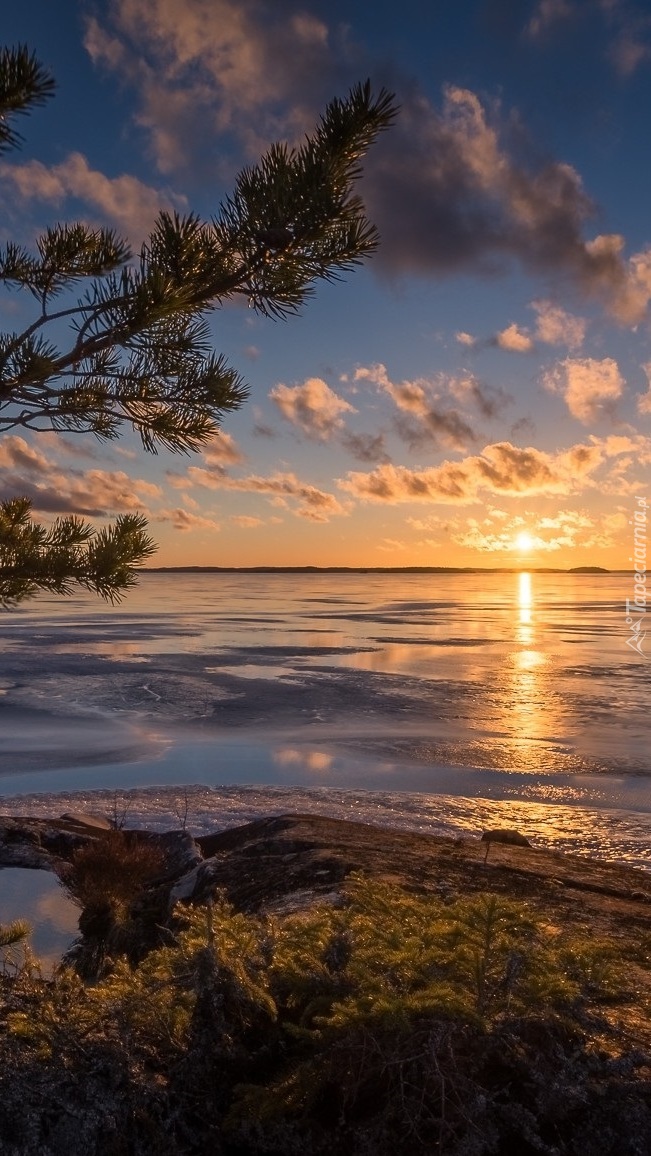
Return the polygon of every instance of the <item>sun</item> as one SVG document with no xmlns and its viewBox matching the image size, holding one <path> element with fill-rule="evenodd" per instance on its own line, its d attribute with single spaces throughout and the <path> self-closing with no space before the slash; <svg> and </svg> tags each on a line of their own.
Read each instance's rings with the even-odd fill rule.
<svg viewBox="0 0 651 1156">
<path fill-rule="evenodd" d="M 534 545 L 533 540 L 530 534 L 524 531 L 518 534 L 515 541 L 515 545 L 518 551 L 523 552 L 528 552 L 532 550 Z"/>
</svg>

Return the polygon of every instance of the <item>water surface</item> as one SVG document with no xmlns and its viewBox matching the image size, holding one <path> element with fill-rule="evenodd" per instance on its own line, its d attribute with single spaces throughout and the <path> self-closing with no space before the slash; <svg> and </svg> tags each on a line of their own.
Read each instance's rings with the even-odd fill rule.
<svg viewBox="0 0 651 1156">
<path fill-rule="evenodd" d="M 314 800 L 337 809 L 347 791 L 378 815 L 373 799 L 391 797 L 391 807 L 381 804 L 382 822 L 404 820 L 481 828 L 499 806 L 501 819 L 522 818 L 521 807 L 531 807 L 528 821 L 540 841 L 573 844 L 578 849 L 644 859 L 651 836 L 648 715 L 651 665 L 626 647 L 625 601 L 632 581 L 627 575 L 455 574 L 143 574 L 139 588 L 120 607 L 110 608 L 85 595 L 68 601 L 43 599 L 0 619 L 0 778 L 3 811 L 21 810 L 29 793 L 31 809 L 52 806 L 56 792 L 141 791 L 136 808 L 142 821 L 172 787 L 227 788 L 274 805 L 273 790 L 295 790 L 294 806 Z"/>
</svg>

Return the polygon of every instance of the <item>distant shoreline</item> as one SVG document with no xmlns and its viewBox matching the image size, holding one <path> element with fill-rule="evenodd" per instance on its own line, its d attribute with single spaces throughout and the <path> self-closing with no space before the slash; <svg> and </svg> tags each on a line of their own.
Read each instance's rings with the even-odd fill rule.
<svg viewBox="0 0 651 1156">
<path fill-rule="evenodd" d="M 148 573 L 306 573 L 327 574 L 339 573 L 362 574 L 381 574 L 385 573 L 408 574 L 443 574 L 508 573 L 569 574 L 601 575 L 628 574 L 634 571 L 624 570 L 613 571 L 597 566 L 584 566 L 567 569 L 539 567 L 449 567 L 421 566 L 383 567 L 356 567 L 334 566 L 329 567 L 309 566 L 281 566 L 262 565 L 246 567 L 226 566 L 171 566 L 149 567 L 139 569 L 139 574 Z"/>
</svg>

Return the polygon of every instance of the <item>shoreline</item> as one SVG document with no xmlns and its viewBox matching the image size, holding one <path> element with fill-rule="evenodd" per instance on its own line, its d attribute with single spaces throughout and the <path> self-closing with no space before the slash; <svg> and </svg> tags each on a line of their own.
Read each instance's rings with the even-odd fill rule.
<svg viewBox="0 0 651 1156">
<path fill-rule="evenodd" d="M 0 811 L 10 817 L 30 816 L 39 822 L 55 811 L 119 813 L 127 829 L 146 829 L 157 833 L 183 825 L 197 839 L 218 828 L 224 831 L 292 811 L 312 815 L 315 821 L 350 821 L 372 825 L 382 831 L 437 838 L 478 838 L 486 827 L 515 827 L 530 840 L 533 847 L 555 854 L 571 855 L 583 861 L 618 863 L 647 874 L 651 871 L 650 824 L 632 822 L 626 838 L 617 822 L 621 816 L 612 811 L 597 812 L 553 805 L 543 809 L 540 804 L 386 791 L 340 790 L 322 787 L 250 785 L 210 786 L 196 783 L 138 788 L 126 787 L 115 790 L 99 787 L 79 791 L 37 792 L 0 797 Z M 554 836 L 547 834 L 553 819 Z"/>
</svg>

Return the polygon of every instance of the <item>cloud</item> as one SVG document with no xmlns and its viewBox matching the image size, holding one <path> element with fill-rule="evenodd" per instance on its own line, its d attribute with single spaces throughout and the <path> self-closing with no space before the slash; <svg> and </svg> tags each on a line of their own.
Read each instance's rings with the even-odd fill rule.
<svg viewBox="0 0 651 1156">
<path fill-rule="evenodd" d="M 97 444 L 89 444 L 84 440 L 75 440 L 73 436 L 67 437 L 63 434 L 52 430 L 41 430 L 38 434 L 39 444 L 49 450 L 54 451 L 59 458 L 66 457 L 88 461 L 96 461 L 106 456 L 106 449 L 100 450 Z M 111 449 L 123 456 L 128 456 L 126 451 L 113 445 Z M 131 456 L 137 456 L 134 451 L 128 451 Z"/>
<path fill-rule="evenodd" d="M 651 47 L 649 43 L 649 32 L 651 28 L 651 20 L 648 10 L 648 4 L 644 4 L 640 7 L 630 3 L 620 3 L 616 0 L 602 0 L 601 5 L 608 23 L 614 32 L 609 51 L 609 57 L 617 73 L 623 78 L 629 78 L 645 62 L 651 58 Z"/>
<path fill-rule="evenodd" d="M 518 505 L 519 512 L 514 514 L 489 505 L 486 517 L 450 517 L 443 519 L 435 515 L 422 519 L 409 517 L 405 520 L 416 530 L 440 530 L 446 541 L 483 553 L 520 553 L 518 538 L 520 533 L 526 532 L 535 551 L 553 553 L 561 549 L 588 549 L 612 547 L 628 519 L 621 506 L 609 515 L 592 514 L 584 509 L 560 509 L 552 516 L 545 516 Z M 424 544 L 430 544 L 426 538 Z"/>
<path fill-rule="evenodd" d="M 260 437 L 272 439 L 278 436 L 276 431 L 265 419 L 264 413 L 258 405 L 253 405 L 253 411 L 254 423 L 252 432 L 254 437 Z"/>
<path fill-rule="evenodd" d="M 583 318 L 572 315 L 561 307 L 548 300 L 538 300 L 531 303 L 537 315 L 535 335 L 538 340 L 550 345 L 564 345 L 573 350 L 580 347 L 583 343 L 588 322 Z"/>
<path fill-rule="evenodd" d="M 36 511 L 45 513 L 66 514 L 72 513 L 92 517 L 112 516 L 120 513 L 142 511 L 150 500 L 162 497 L 160 486 L 138 479 L 132 479 L 122 471 L 105 471 L 96 469 L 81 471 L 62 467 L 35 449 L 20 436 L 10 435 L 4 437 L 0 443 L 0 501 L 16 496 L 24 496 L 30 499 Z"/>
<path fill-rule="evenodd" d="M 489 114 L 477 95 L 468 89 L 447 86 L 440 111 L 421 95 L 408 92 L 396 125 L 369 155 L 363 189 L 371 215 L 379 227 L 383 241 L 373 264 L 393 276 L 416 274 L 441 276 L 466 270 L 497 275 L 516 258 L 528 272 L 570 282 L 586 296 L 601 300 L 610 314 L 623 324 L 636 324 L 645 314 L 651 294 L 651 255 L 648 249 L 624 259 L 622 237 L 612 234 L 585 240 L 583 231 L 596 209 L 574 167 L 552 159 L 533 169 L 521 165 L 502 142 L 498 113 Z"/>
<path fill-rule="evenodd" d="M 400 412 L 394 424 L 399 435 L 411 448 L 434 444 L 462 450 L 476 440 L 476 434 L 466 419 L 459 411 L 441 403 L 440 388 L 446 384 L 430 382 L 423 379 L 395 383 L 390 380 L 385 366 L 379 363 L 370 367 L 360 367 L 355 371 L 354 381 L 368 380 L 377 385 L 380 390 L 392 399 Z"/>
<path fill-rule="evenodd" d="M 566 529 L 571 526 L 577 529 L 583 529 L 592 527 L 592 519 L 586 514 L 579 511 L 560 511 L 553 516 L 542 517 L 537 520 L 537 529 Z"/>
<path fill-rule="evenodd" d="M 347 514 L 348 510 L 335 496 L 297 478 L 293 472 L 279 472 L 268 477 L 253 475 L 238 478 L 231 476 L 220 470 L 213 471 L 190 466 L 182 476 L 168 470 L 167 479 L 176 489 L 190 489 L 196 486 L 213 490 L 219 489 L 237 492 L 256 493 L 266 496 L 276 505 L 286 506 L 290 503 L 297 503 L 292 511 L 295 515 L 312 521 L 327 522 L 333 516 Z"/>
<path fill-rule="evenodd" d="M 392 553 L 392 554 L 406 550 L 409 544 L 400 540 L 389 538 L 385 538 L 377 542 L 375 548 L 380 551 Z"/>
<path fill-rule="evenodd" d="M 161 209 L 186 208 L 186 198 L 169 192 L 162 193 L 127 174 L 112 178 L 97 170 L 92 170 L 83 154 L 74 152 L 58 165 L 48 167 L 35 159 L 23 164 L 0 162 L 0 180 L 12 184 L 17 194 L 26 201 L 37 200 L 60 206 L 69 197 L 80 200 L 104 221 L 115 226 L 120 232 L 137 241 L 141 241 L 150 231 L 156 217 Z"/>
<path fill-rule="evenodd" d="M 46 473 L 52 468 L 52 464 L 46 456 L 40 453 L 22 437 L 14 435 L 3 436 L 0 442 L 0 469 L 23 469 L 28 474 L 41 474 Z"/>
<path fill-rule="evenodd" d="M 201 456 L 208 466 L 220 468 L 241 463 L 245 456 L 236 442 L 233 436 L 221 430 L 209 443 L 202 448 Z"/>
<path fill-rule="evenodd" d="M 255 421 L 252 431 L 253 436 L 268 439 L 273 439 L 278 436 L 277 431 L 270 425 L 262 421 Z"/>
<path fill-rule="evenodd" d="M 323 491 L 312 485 L 299 480 L 293 472 L 276 474 L 266 478 L 253 475 L 242 479 L 229 478 L 225 487 L 232 490 L 258 493 L 278 499 L 279 504 L 286 504 L 287 500 L 295 500 L 299 503 L 293 512 L 298 516 L 312 521 L 323 522 L 329 521 L 332 516 L 345 514 L 347 510 L 334 495 Z"/>
<path fill-rule="evenodd" d="M 458 343 L 468 347 L 473 347 L 476 343 L 476 339 L 470 334 L 464 331 L 460 331 L 455 334 L 455 338 Z"/>
<path fill-rule="evenodd" d="M 392 272 L 450 273 L 468 267 L 496 270 L 495 259 L 516 256 L 535 271 L 574 270 L 577 276 L 598 260 L 587 255 L 580 228 L 593 210 L 575 170 L 568 165 L 551 161 L 534 174 L 522 169 L 508 155 L 479 98 L 470 90 L 448 85 L 444 90 L 442 110 L 438 111 L 425 98 L 412 96 L 403 105 L 399 122 L 369 159 L 370 179 L 364 184 L 370 207 L 384 238 L 377 258 Z"/>
<path fill-rule="evenodd" d="M 475 519 L 468 519 L 464 526 L 455 525 L 451 528 L 450 537 L 456 544 L 483 552 L 519 552 L 518 537 L 524 526 L 531 541 L 531 549 L 537 553 L 553 553 L 561 549 L 590 549 L 611 547 L 615 544 L 617 535 L 626 524 L 626 517 L 621 513 L 593 517 L 584 510 L 559 510 L 553 517 L 539 516 L 527 511 L 522 515 L 510 517 L 498 531 L 487 528 L 491 520 L 485 519 L 481 524 Z"/>
<path fill-rule="evenodd" d="M 237 465 L 245 460 L 245 456 L 231 434 L 221 431 L 194 457 L 202 461 L 202 466 L 189 466 L 183 475 L 171 470 L 166 471 L 167 482 L 176 490 L 183 490 L 194 485 L 215 489 L 221 487 L 220 479 L 225 473 L 228 466 Z"/>
<path fill-rule="evenodd" d="M 607 463 L 607 470 L 599 483 L 602 493 L 618 494 L 622 496 L 640 492 L 640 487 L 646 487 L 651 465 L 651 438 L 641 434 L 634 435 L 611 435 L 600 439 L 591 434 L 590 441 L 599 449 Z"/>
<path fill-rule="evenodd" d="M 625 384 L 616 362 L 611 357 L 598 360 L 590 358 L 580 359 L 567 358 L 543 376 L 543 383 L 550 391 L 562 395 L 572 416 L 587 425 L 599 420 L 605 416 L 613 417 L 615 403 L 622 394 Z"/>
<path fill-rule="evenodd" d="M 607 54 L 619 75 L 625 78 L 631 75 L 646 60 L 651 56 L 651 50 L 647 40 L 650 21 L 646 8 L 638 9 L 633 5 L 614 0 L 598 0 L 592 3 L 577 4 L 570 0 L 540 0 L 525 28 L 525 35 L 534 41 L 546 38 L 547 34 L 557 26 L 565 24 L 573 17 L 581 16 L 593 24 L 595 16 L 603 15 L 611 40 Z"/>
<path fill-rule="evenodd" d="M 617 37 L 611 47 L 610 55 L 616 70 L 622 76 L 627 77 L 633 74 L 641 64 L 651 56 L 651 50 L 648 44 L 638 37 L 632 29 L 625 29 Z"/>
<path fill-rule="evenodd" d="M 525 28 L 526 35 L 532 39 L 536 39 L 542 36 L 553 26 L 570 18 L 574 13 L 574 6 L 566 0 L 539 0 L 532 15 Z"/>
<path fill-rule="evenodd" d="M 507 140 L 513 118 L 502 117 L 498 106 L 487 109 L 474 92 L 452 85 L 445 88 L 440 109 L 430 102 L 411 81 L 400 82 L 401 113 L 396 124 L 366 157 L 361 189 L 383 239 L 372 267 L 390 277 L 406 274 L 442 275 L 467 270 L 496 274 L 516 258 L 530 272 L 569 281 L 588 296 L 600 298 L 620 322 L 633 325 L 645 315 L 651 292 L 639 264 L 651 261 L 646 251 L 626 261 L 617 235 L 585 240 L 583 230 L 595 210 L 574 168 L 553 158 L 533 166 L 522 163 Z M 234 154 L 255 158 L 276 138 L 300 139 L 334 92 L 342 92 L 363 73 L 386 72 L 351 42 L 349 26 L 326 22 L 294 0 L 280 5 L 250 0 L 116 0 L 86 22 L 85 46 L 94 62 L 110 70 L 137 91 L 137 121 L 147 134 L 156 164 L 162 173 L 183 172 L 185 180 L 217 168 L 222 179 L 234 170 Z M 538 34 L 572 10 L 563 0 L 542 0 L 531 19 L 530 28 Z"/>
<path fill-rule="evenodd" d="M 233 515 L 229 518 L 232 523 L 240 528 L 247 529 L 253 529 L 264 524 L 262 519 L 254 516 L 242 515 Z"/>
<path fill-rule="evenodd" d="M 533 351 L 534 343 L 525 331 L 519 329 L 514 322 L 502 331 L 497 333 L 495 340 L 498 347 L 507 351 L 524 353 Z"/>
<path fill-rule="evenodd" d="M 423 518 L 417 518 L 410 516 L 406 517 L 406 522 L 414 529 L 420 532 L 428 532 L 442 530 L 446 531 L 449 527 L 448 519 L 444 519 L 437 515 L 429 515 Z"/>
<path fill-rule="evenodd" d="M 270 391 L 269 396 L 276 405 L 285 419 L 314 440 L 326 441 L 345 426 L 341 414 L 357 412 L 351 404 L 337 394 L 321 378 L 309 378 L 301 385 L 290 387 L 280 383 Z"/>
<path fill-rule="evenodd" d="M 93 61 L 115 72 L 138 91 L 137 121 L 148 133 L 152 153 L 160 172 L 172 172 L 214 155 L 214 136 L 233 135 L 251 157 L 280 135 L 299 136 L 312 123 L 314 107 L 320 107 L 340 86 L 347 49 L 319 18 L 297 5 L 260 4 L 253 0 L 184 0 L 183 5 L 169 0 L 115 0 L 107 10 L 87 21 L 85 45 Z"/>
<path fill-rule="evenodd" d="M 651 296 L 651 252 L 649 248 L 632 255 L 626 262 L 621 255 L 624 245 L 624 238 L 615 235 L 597 237 L 587 245 L 588 250 L 599 259 L 603 259 L 601 284 L 597 281 L 596 288 L 605 297 L 608 310 L 616 320 L 625 325 L 635 325 L 645 318 Z"/>
<path fill-rule="evenodd" d="M 492 420 L 501 416 L 506 408 L 514 401 L 512 397 L 503 387 L 487 385 L 480 382 L 471 374 L 466 374 L 460 377 L 449 378 L 448 387 L 452 395 L 465 406 L 474 405 L 482 417 L 487 420 Z"/>
<path fill-rule="evenodd" d="M 564 345 L 573 350 L 581 346 L 584 340 L 587 326 L 586 319 L 573 315 L 548 300 L 538 300 L 530 303 L 537 315 L 535 330 L 532 336 L 527 328 L 522 328 L 516 323 L 512 323 L 503 330 L 484 340 L 472 338 L 467 334 L 457 335 L 457 340 L 461 335 L 469 340 L 462 342 L 475 348 L 490 347 L 497 347 L 510 352 L 527 353 L 534 350 L 536 341 L 554 345 Z"/>
<path fill-rule="evenodd" d="M 649 387 L 646 393 L 638 395 L 636 401 L 637 410 L 642 415 L 651 414 L 651 362 L 647 362 L 642 367 L 647 377 L 649 383 Z"/>
<path fill-rule="evenodd" d="M 383 433 L 372 434 L 343 432 L 340 439 L 342 446 L 358 461 L 370 463 L 377 463 L 389 461 L 389 455 L 386 449 L 385 438 Z"/>
<path fill-rule="evenodd" d="M 188 511 L 182 508 L 158 510 L 153 516 L 154 520 L 160 522 L 170 522 L 175 530 L 183 532 L 202 530 L 209 530 L 213 532 L 219 532 L 221 528 L 214 520 Z"/>
<path fill-rule="evenodd" d="M 604 459 L 604 450 L 600 444 L 578 445 L 554 455 L 531 447 L 519 448 L 508 442 L 487 445 L 480 455 L 468 457 L 458 462 L 447 461 L 437 466 L 414 470 L 403 466 L 383 465 L 368 474 L 349 472 L 346 478 L 338 482 L 341 489 L 361 500 L 392 504 L 406 502 L 425 502 L 451 504 L 469 504 L 477 501 L 483 492 L 499 495 L 521 496 L 569 494 L 583 487 Z"/>
</svg>

